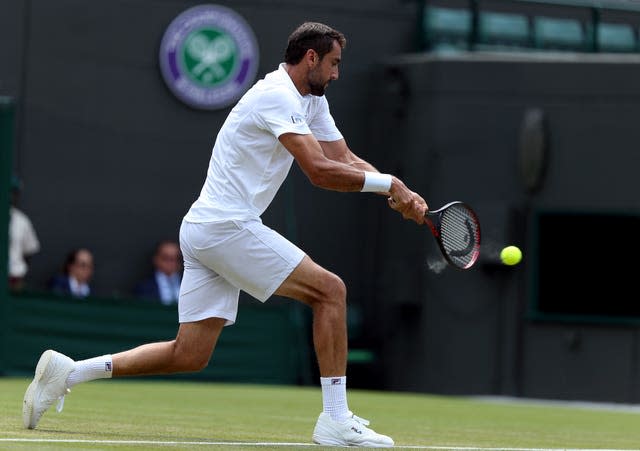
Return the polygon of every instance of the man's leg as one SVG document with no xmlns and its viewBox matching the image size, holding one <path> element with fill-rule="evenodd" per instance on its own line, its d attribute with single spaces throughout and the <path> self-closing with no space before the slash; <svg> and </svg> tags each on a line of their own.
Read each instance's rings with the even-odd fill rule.
<svg viewBox="0 0 640 451">
<path fill-rule="evenodd" d="M 307 255 L 276 291 L 275 294 L 291 298 L 303 302 L 311 307 L 313 312 L 313 339 L 321 377 L 328 377 L 346 374 L 347 352 L 348 347 L 346 319 L 346 287 L 340 278 L 315 263 Z"/>
<path fill-rule="evenodd" d="M 56 400 L 61 402 L 71 387 L 79 383 L 103 377 L 163 374 L 198 371 L 207 365 L 226 320 L 219 318 L 210 318 L 200 321 L 181 324 L 176 338 L 171 341 L 146 344 L 111 356 L 103 356 L 77 362 L 64 355 L 51 350 L 45 351 L 37 364 L 35 375 L 25 394 L 23 404 L 23 421 L 26 428 L 34 429 L 44 413 Z"/>
<path fill-rule="evenodd" d="M 146 344 L 123 352 L 118 353 L 113 355 L 113 377 L 143 375 L 166 374 L 184 372 L 194 372 L 199 371 L 206 367 L 212 354 L 226 320 L 221 318 L 210 318 L 204 320 L 188 323 L 182 323 L 175 339 L 171 341 Z"/>
<path fill-rule="evenodd" d="M 298 300 L 310 306 L 313 312 L 313 340 L 320 371 L 323 396 L 323 411 L 320 415 L 313 434 L 313 441 L 323 445 L 385 447 L 393 446 L 394 442 L 391 438 L 377 433 L 367 427 L 369 422 L 354 415 L 348 408 L 346 396 L 346 373 L 348 344 L 346 318 L 346 286 L 340 278 L 313 262 L 309 257 L 305 256 L 301 262 L 275 292 L 275 294 Z"/>
</svg>

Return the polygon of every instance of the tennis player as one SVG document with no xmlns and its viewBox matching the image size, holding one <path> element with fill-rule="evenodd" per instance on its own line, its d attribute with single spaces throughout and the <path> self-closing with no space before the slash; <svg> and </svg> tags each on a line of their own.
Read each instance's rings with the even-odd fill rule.
<svg viewBox="0 0 640 451">
<path fill-rule="evenodd" d="M 312 184 L 324 189 L 346 192 L 373 192 L 385 195 L 391 208 L 401 213 L 404 218 L 422 224 L 428 207 L 424 200 L 396 177 L 381 173 L 350 150 L 332 117 L 324 94 L 330 82 L 338 79 L 342 52 L 346 42 L 343 34 L 323 24 L 306 22 L 290 35 L 283 63 L 248 90 L 233 109 L 218 133 L 201 193 L 185 215 L 180 231 L 180 243 L 185 262 L 179 301 L 179 329 L 175 340 L 147 344 L 123 352 L 77 361 L 53 350 L 45 351 L 36 366 L 35 376 L 24 396 L 23 417 L 25 428 L 35 428 L 44 412 L 57 401 L 60 412 L 65 395 L 75 384 L 100 378 L 199 371 L 207 366 L 223 327 L 235 323 L 240 289 L 263 302 L 274 294 L 295 299 L 309 305 L 313 313 L 313 340 L 320 372 L 323 406 L 312 435 L 313 442 L 326 445 L 381 447 L 393 446 L 393 440 L 368 428 L 369 422 L 356 416 L 349 410 L 346 393 L 347 340 L 345 284 L 339 277 L 318 265 L 298 247 L 262 223 L 260 217 L 273 199 L 295 160 Z"/>
</svg>

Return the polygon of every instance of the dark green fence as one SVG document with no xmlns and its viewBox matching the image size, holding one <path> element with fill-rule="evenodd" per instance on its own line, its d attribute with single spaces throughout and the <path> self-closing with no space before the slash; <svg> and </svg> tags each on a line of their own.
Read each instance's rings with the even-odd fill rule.
<svg viewBox="0 0 640 451">
<path fill-rule="evenodd" d="M 77 360 L 107 353 L 113 353 L 146 343 L 174 339 L 177 329 L 177 308 L 133 300 L 120 300 L 92 298 L 84 300 L 56 297 L 48 295 L 26 294 L 9 296 L 4 300 L 5 312 L 1 326 L 5 332 L 3 343 L 5 356 L 0 372 L 5 375 L 31 375 L 38 358 L 43 351 L 49 348 L 55 349 Z M 309 313 L 304 306 L 279 298 L 273 298 L 266 305 L 247 299 L 241 301 L 237 323 L 224 329 L 208 367 L 200 373 L 180 375 L 175 377 L 241 382 L 280 384 L 310 384 L 314 365 L 310 348 Z"/>
</svg>

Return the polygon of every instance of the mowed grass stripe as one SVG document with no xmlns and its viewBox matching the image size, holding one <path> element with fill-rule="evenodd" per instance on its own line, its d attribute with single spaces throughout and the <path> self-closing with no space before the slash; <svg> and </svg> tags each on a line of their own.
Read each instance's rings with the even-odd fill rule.
<svg viewBox="0 0 640 451">
<path fill-rule="evenodd" d="M 57 444 L 79 444 L 106 445 L 142 445 L 165 446 L 210 446 L 235 448 L 240 447 L 256 448 L 269 447 L 285 448 L 294 447 L 307 447 L 322 448 L 314 443 L 266 443 L 218 442 L 180 442 L 176 441 L 170 442 L 121 440 L 123 441 L 107 440 L 39 439 L 22 439 L 0 438 L 0 443 Z M 627 450 L 605 449 L 599 448 L 590 450 L 584 449 L 569 450 L 562 448 L 554 448 L 550 449 L 538 448 L 489 448 L 467 447 L 435 446 L 416 446 L 407 445 L 403 446 L 396 446 L 395 449 L 415 449 L 438 450 L 463 451 L 471 451 L 475 450 L 480 451 L 629 451 Z"/>
<path fill-rule="evenodd" d="M 188 448 L 184 443 L 198 443 L 213 447 L 232 442 L 248 447 L 263 443 L 265 448 L 299 447 L 308 449 L 314 424 L 321 407 L 320 389 L 316 387 L 269 386 L 141 379 L 96 381 L 76 386 L 66 400 L 64 410 L 60 415 L 52 409 L 45 414 L 36 430 L 24 430 L 21 419 L 22 396 L 29 382 L 26 378 L 0 378 L 0 439 L 85 440 L 89 442 L 64 443 L 66 449 L 96 449 L 129 446 L 133 449 L 152 449 L 162 443 Z M 640 416 L 636 413 L 520 403 L 509 404 L 459 397 L 449 397 L 410 393 L 379 392 L 351 389 L 349 393 L 350 408 L 359 415 L 372 420 L 372 428 L 393 437 L 399 447 L 417 447 L 428 449 L 532 450 L 537 449 L 640 449 Z M 61 445 L 49 442 L 50 450 Z M 128 441 L 141 444 L 124 444 Z"/>
</svg>

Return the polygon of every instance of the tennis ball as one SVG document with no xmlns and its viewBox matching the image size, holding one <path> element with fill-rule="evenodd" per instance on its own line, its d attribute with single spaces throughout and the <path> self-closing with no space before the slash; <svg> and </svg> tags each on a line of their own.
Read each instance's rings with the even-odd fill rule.
<svg viewBox="0 0 640 451">
<path fill-rule="evenodd" d="M 517 264 L 521 261 L 522 257 L 522 253 L 520 249 L 516 246 L 508 246 L 503 248 L 500 254 L 500 258 L 503 264 L 511 266 Z"/>
</svg>

